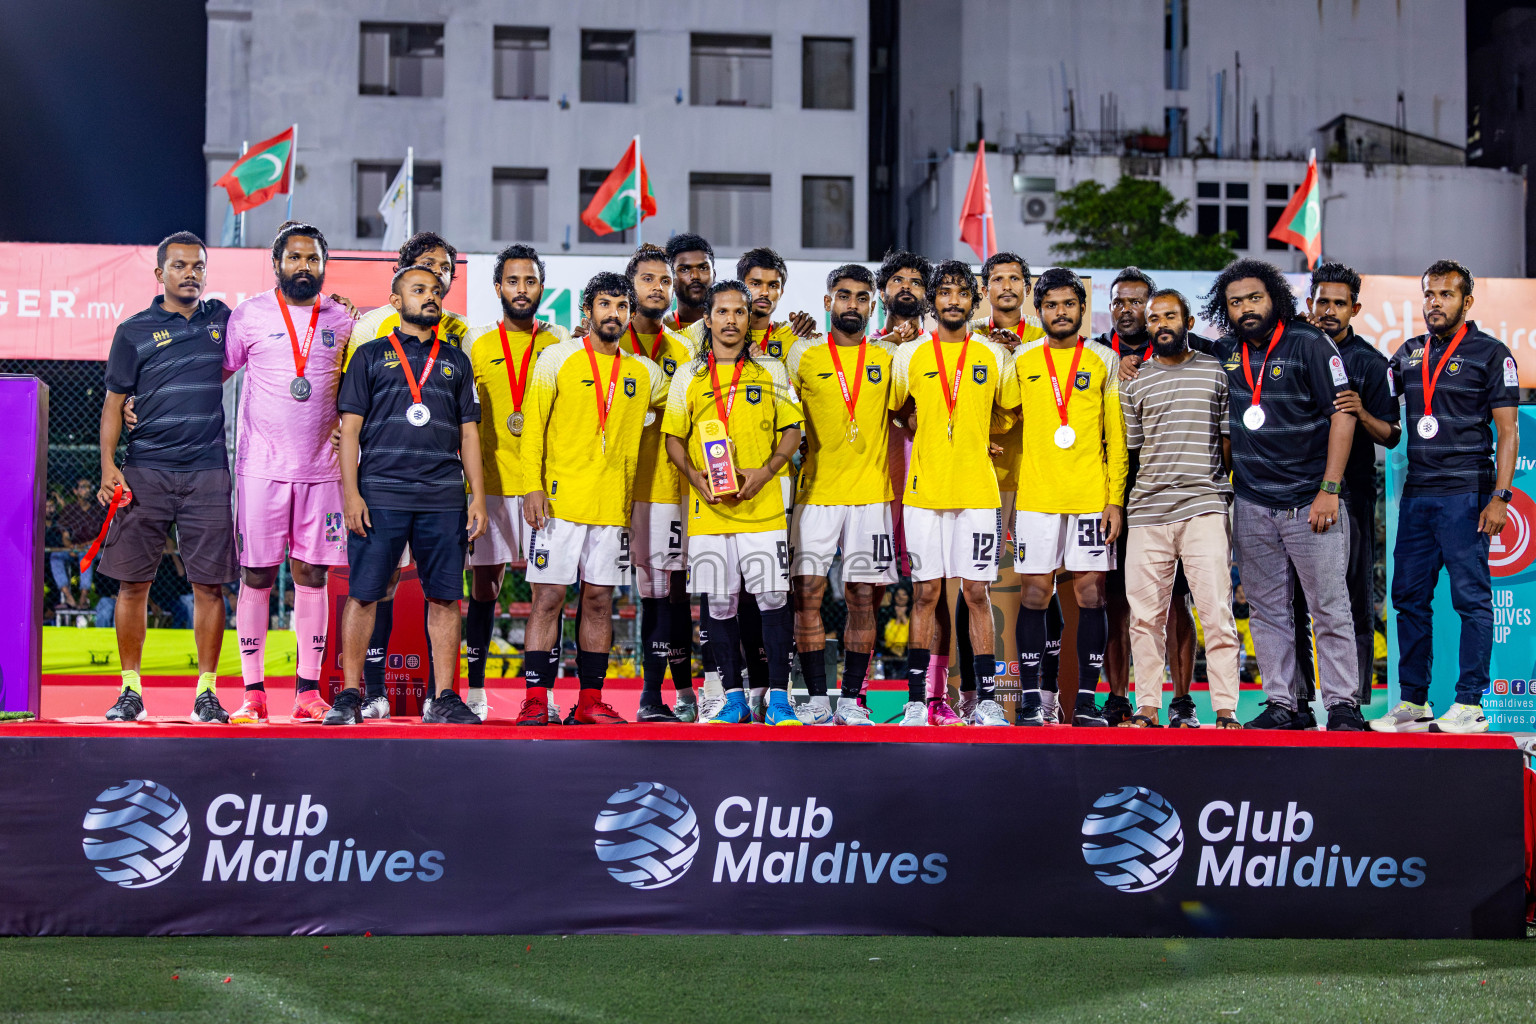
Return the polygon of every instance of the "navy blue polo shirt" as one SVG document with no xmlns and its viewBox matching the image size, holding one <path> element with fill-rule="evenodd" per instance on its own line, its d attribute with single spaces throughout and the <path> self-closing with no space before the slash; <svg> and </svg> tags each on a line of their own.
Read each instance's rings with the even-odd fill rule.
<svg viewBox="0 0 1536 1024">
<path fill-rule="evenodd" d="M 1265 355 L 1273 332 L 1246 346 L 1234 335 L 1225 335 L 1216 342 L 1212 354 L 1221 359 L 1229 381 L 1231 443 L 1236 496 L 1242 500 L 1271 509 L 1289 509 L 1309 506 L 1317 494 L 1326 470 L 1328 440 L 1335 396 L 1351 386 L 1343 360 L 1330 338 L 1298 317 L 1289 321 L 1266 364 Z M 1262 373 L 1264 380 L 1259 389 L 1266 422 L 1256 431 L 1243 425 L 1243 416 L 1252 403 L 1252 393 L 1243 368 L 1243 349 L 1247 347 L 1254 380 Z"/>
<path fill-rule="evenodd" d="M 1400 419 L 1398 402 L 1389 389 L 1387 379 L 1388 359 L 1376 347 L 1354 333 L 1352 327 L 1337 347 L 1345 365 L 1352 389 L 1359 393 L 1363 409 L 1375 417 L 1390 424 L 1398 424 Z M 1377 442 L 1357 423 L 1344 476 L 1344 483 L 1352 502 L 1374 506 L 1376 497 L 1375 472 L 1375 449 Z"/>
<path fill-rule="evenodd" d="M 1479 330 L 1475 322 L 1467 321 L 1468 330 L 1434 384 L 1431 411 L 1440 425 L 1436 436 L 1428 440 L 1418 435 L 1418 423 L 1424 414 L 1423 371 L 1426 341 L 1431 377 L 1454 336 L 1443 339 L 1422 335 L 1409 339 L 1392 355 L 1388 370 L 1392 395 L 1405 398 L 1404 434 L 1407 439 L 1408 471 L 1404 494 L 1443 494 L 1486 493 L 1493 488 L 1496 474 L 1492 409 L 1519 406 L 1518 366 L 1509 349 L 1497 339 Z"/>
<path fill-rule="evenodd" d="M 138 424 L 128 433 L 124 466 L 178 472 L 228 468 L 223 407 L 223 355 L 230 308 L 219 300 L 201 301 L 190 319 L 165 308 L 162 296 L 157 296 L 149 307 L 118 325 L 110 347 L 104 381 L 109 392 L 133 397 Z"/>
<path fill-rule="evenodd" d="M 445 342 L 439 348 L 436 362 L 421 389 L 422 401 L 431 413 L 429 423 L 418 428 L 405 418 L 414 398 L 389 335 L 366 342 L 355 350 L 338 392 L 338 411 L 363 416 L 360 440 L 359 492 L 370 507 L 399 510 L 446 511 L 460 509 L 465 505 L 464 475 L 460 455 L 460 425 L 480 420 L 480 410 L 471 361 L 459 348 Z M 419 380 L 431 351 L 432 341 L 421 341 L 397 330 L 392 335 L 400 341 L 414 380 Z"/>
</svg>

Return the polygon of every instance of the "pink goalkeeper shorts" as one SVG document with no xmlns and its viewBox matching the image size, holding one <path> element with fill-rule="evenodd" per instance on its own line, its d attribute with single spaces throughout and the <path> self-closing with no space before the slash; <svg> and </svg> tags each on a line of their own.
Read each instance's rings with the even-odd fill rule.
<svg viewBox="0 0 1536 1024">
<path fill-rule="evenodd" d="M 238 554 L 241 566 L 255 568 L 278 566 L 288 555 L 313 565 L 343 565 L 347 564 L 342 485 L 339 480 L 315 483 L 289 483 L 242 476 L 238 478 L 236 521 Z"/>
</svg>

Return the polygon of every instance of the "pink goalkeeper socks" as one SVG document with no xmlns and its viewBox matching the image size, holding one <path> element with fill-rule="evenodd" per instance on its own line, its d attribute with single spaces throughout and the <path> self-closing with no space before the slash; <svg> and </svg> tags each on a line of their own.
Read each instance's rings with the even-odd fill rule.
<svg viewBox="0 0 1536 1024">
<path fill-rule="evenodd" d="M 241 583 L 236 609 L 236 626 L 239 643 L 243 682 L 248 687 L 262 684 L 264 680 L 264 652 L 270 617 L 269 606 L 270 588 L 254 588 Z"/>
<path fill-rule="evenodd" d="M 930 658 L 927 673 L 927 696 L 931 699 L 938 699 L 947 697 L 948 671 L 948 665 L 949 659 L 947 655 L 936 655 Z"/>
<path fill-rule="evenodd" d="M 297 675 L 304 681 L 319 682 L 327 640 L 327 619 L 326 588 L 295 585 L 293 625 L 298 643 L 297 664 Z"/>
</svg>

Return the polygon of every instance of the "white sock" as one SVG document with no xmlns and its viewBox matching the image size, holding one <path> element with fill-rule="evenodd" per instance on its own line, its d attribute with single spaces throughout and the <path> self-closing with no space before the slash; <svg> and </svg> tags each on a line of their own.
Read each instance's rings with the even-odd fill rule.
<svg viewBox="0 0 1536 1024">
<path fill-rule="evenodd" d="M 718 671 L 705 672 L 703 689 L 704 699 L 724 699 L 724 691 Z"/>
<path fill-rule="evenodd" d="M 815 704 L 827 709 L 831 709 L 830 699 L 828 695 L 814 695 L 809 697 L 808 703 Z M 840 700 L 849 700 L 849 698 L 840 698 Z"/>
<path fill-rule="evenodd" d="M 767 687 L 750 687 L 751 701 L 755 703 L 761 703 L 766 700 L 768 689 Z"/>
</svg>

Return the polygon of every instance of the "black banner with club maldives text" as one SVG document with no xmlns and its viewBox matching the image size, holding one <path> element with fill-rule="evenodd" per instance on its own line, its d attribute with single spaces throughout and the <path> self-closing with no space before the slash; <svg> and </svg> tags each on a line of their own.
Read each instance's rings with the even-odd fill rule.
<svg viewBox="0 0 1536 1024">
<path fill-rule="evenodd" d="M 1517 750 L 1107 744 L 344 739 L 28 738 L 13 734 L 0 739 L 0 934 L 182 934 L 708 932 L 1065 936 L 1522 937 L 1523 931 L 1522 761 Z"/>
</svg>

